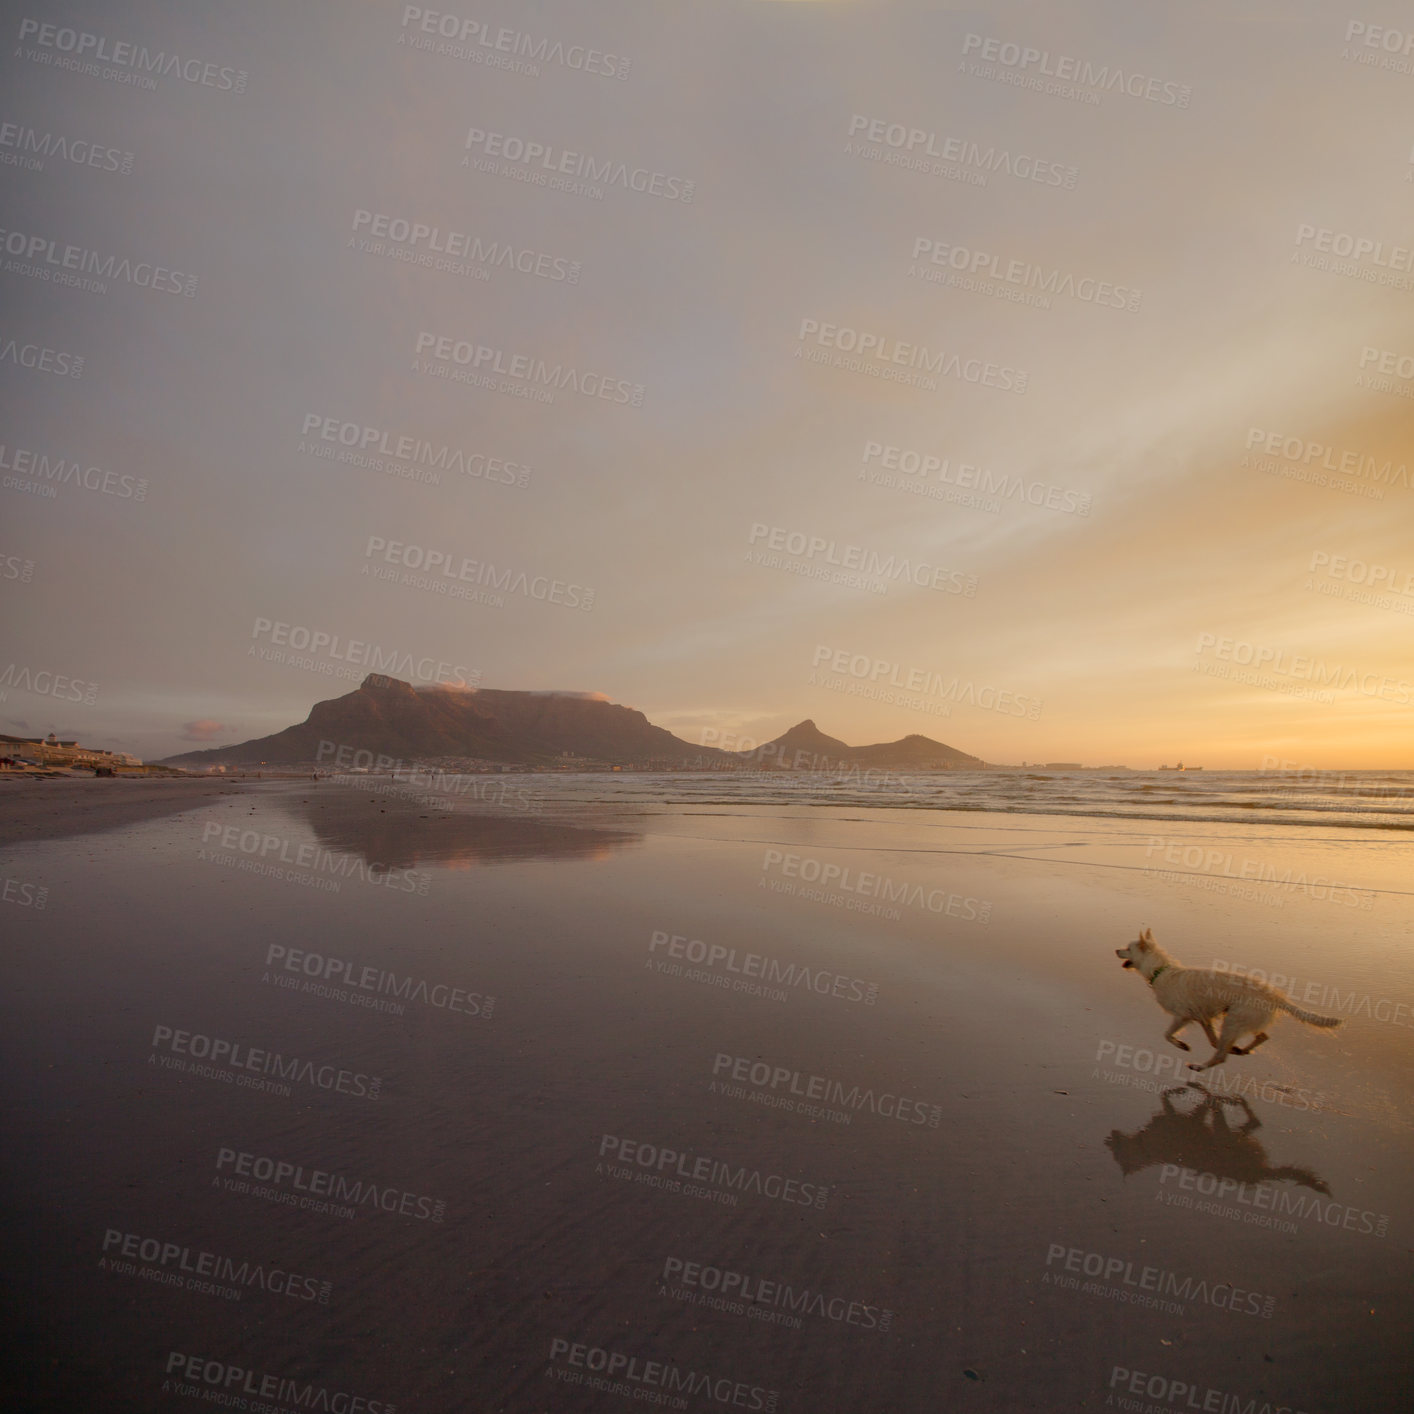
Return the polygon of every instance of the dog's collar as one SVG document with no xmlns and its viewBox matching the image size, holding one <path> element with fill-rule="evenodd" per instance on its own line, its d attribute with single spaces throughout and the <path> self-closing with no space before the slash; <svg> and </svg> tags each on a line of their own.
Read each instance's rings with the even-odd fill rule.
<svg viewBox="0 0 1414 1414">
<path fill-rule="evenodd" d="M 1170 964 L 1163 964 L 1150 976 L 1149 980 L 1152 985 L 1163 972 L 1169 970 Z"/>
</svg>

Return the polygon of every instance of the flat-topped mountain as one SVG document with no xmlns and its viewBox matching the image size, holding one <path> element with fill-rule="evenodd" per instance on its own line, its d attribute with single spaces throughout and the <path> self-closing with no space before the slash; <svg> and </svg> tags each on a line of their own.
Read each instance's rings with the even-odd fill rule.
<svg viewBox="0 0 1414 1414">
<path fill-rule="evenodd" d="M 611 702 L 600 694 L 497 690 L 413 685 L 378 674 L 370 674 L 354 692 L 315 704 L 304 722 L 274 734 L 232 746 L 192 752 L 168 758 L 168 763 L 198 770 L 218 764 L 348 764 L 359 751 L 406 762 L 439 757 L 469 757 L 504 763 L 546 764 L 576 757 L 617 764 L 707 764 L 707 760 L 731 762 L 731 754 L 709 747 L 695 746 L 652 724 L 640 711 Z"/>
</svg>

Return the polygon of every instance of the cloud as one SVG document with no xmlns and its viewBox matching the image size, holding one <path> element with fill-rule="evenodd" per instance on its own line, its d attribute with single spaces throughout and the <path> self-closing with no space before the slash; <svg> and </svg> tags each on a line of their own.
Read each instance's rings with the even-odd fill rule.
<svg viewBox="0 0 1414 1414">
<path fill-rule="evenodd" d="M 210 719 L 199 719 L 184 724 L 182 730 L 183 739 L 188 741 L 205 742 L 215 740 L 218 736 L 233 734 L 236 729 L 228 724 Z"/>
</svg>

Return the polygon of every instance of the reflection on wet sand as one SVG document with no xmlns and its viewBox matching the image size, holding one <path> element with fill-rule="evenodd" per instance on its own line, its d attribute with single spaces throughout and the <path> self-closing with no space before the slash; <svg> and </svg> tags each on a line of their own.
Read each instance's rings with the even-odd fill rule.
<svg viewBox="0 0 1414 1414">
<path fill-rule="evenodd" d="M 421 809 L 390 796 L 341 791 L 337 796 L 316 795 L 297 801 L 281 801 L 282 808 L 310 829 L 320 844 L 328 850 L 360 855 L 367 864 L 406 869 L 428 864 L 468 867 L 477 863 L 540 859 L 602 860 L 643 838 L 635 831 L 581 828 L 519 817 L 505 811 L 492 815 L 476 815 L 447 810 Z"/>
<path fill-rule="evenodd" d="M 1161 1093 L 1161 1108 L 1142 1129 L 1129 1135 L 1114 1129 L 1104 1142 L 1126 1177 L 1154 1165 L 1169 1164 L 1253 1185 L 1264 1181 L 1289 1181 L 1326 1195 L 1332 1192 L 1326 1182 L 1309 1169 L 1289 1165 L 1271 1166 L 1263 1145 L 1252 1136 L 1261 1123 L 1246 1098 L 1217 1095 L 1196 1081 Z M 1195 1092 L 1203 1098 L 1193 1110 L 1179 1109 L 1172 1098 L 1189 1091 Z M 1237 1127 L 1230 1126 L 1222 1108 L 1226 1105 L 1238 1106 L 1246 1117 Z"/>
</svg>

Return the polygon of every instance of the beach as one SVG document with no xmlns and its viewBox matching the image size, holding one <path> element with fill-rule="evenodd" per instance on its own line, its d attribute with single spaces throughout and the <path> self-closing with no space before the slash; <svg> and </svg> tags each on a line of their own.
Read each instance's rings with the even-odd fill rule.
<svg viewBox="0 0 1414 1414">
<path fill-rule="evenodd" d="M 541 799 L 534 777 L 499 797 L 439 799 L 408 783 L 349 777 L 316 781 L 34 782 L 0 797 L 5 811 L 4 1035 L 12 1328 L 36 1350 L 15 1406 L 132 1411 L 210 1403 L 236 1408 L 404 1410 L 890 1410 L 1395 1410 L 1409 1387 L 1410 1172 L 1414 905 L 1402 840 L 1394 831 L 733 801 Z M 1182 1068 L 1208 1051 L 1195 1027 L 1188 1056 L 1162 1042 L 1167 1016 L 1114 954 L 1145 927 L 1184 964 L 1277 975 L 1300 1005 L 1346 1018 L 1332 1033 L 1281 1016 L 1264 1048 L 1196 1077 Z"/>
<path fill-rule="evenodd" d="M 0 474 L 6 635 L 0 670 L 0 1215 L 6 1241 L 0 1414 L 1400 1414 L 1414 1404 L 1414 867 L 1414 332 L 1398 313 L 1414 293 L 1414 16 L 1407 7 L 808 3 L 116 4 L 21 10 L 4 64 Z"/>
<path fill-rule="evenodd" d="M 6 775 L 0 775 L 0 847 L 22 842 L 98 832 L 184 810 L 205 800 L 237 789 L 235 784 L 212 778 L 154 777 L 144 778 L 61 776 L 45 780 Z"/>
</svg>

